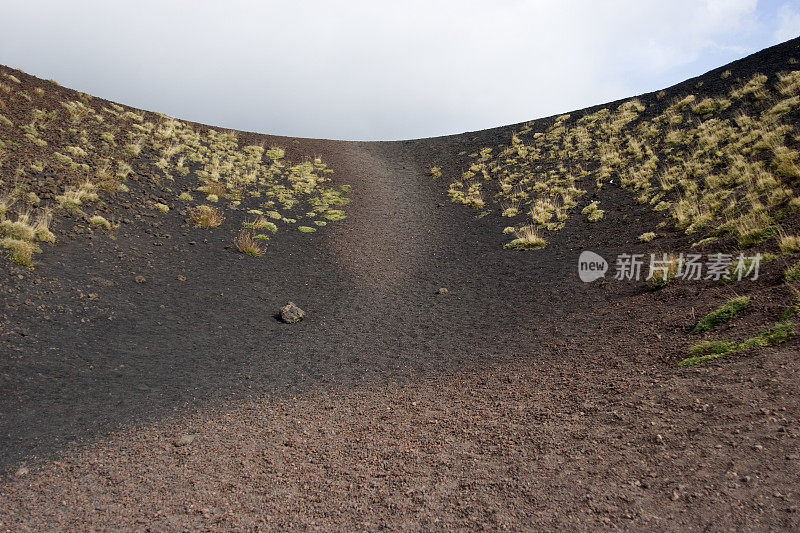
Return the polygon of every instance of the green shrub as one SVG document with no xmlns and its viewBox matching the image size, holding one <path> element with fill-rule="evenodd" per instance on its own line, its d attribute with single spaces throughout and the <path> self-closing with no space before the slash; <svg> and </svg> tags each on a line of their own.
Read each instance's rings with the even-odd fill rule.
<svg viewBox="0 0 800 533">
<path fill-rule="evenodd" d="M 582 209 L 581 213 L 586 216 L 588 221 L 593 222 L 601 220 L 604 216 L 604 211 L 598 208 L 599 202 L 597 201 L 593 201 Z"/>
<path fill-rule="evenodd" d="M 695 345 L 690 348 L 689 353 L 690 357 L 683 360 L 679 363 L 679 366 L 689 366 L 699 364 L 707 361 L 735 351 L 737 346 L 733 343 L 728 341 L 705 341 Z"/>
<path fill-rule="evenodd" d="M 750 248 L 767 240 L 778 234 L 778 228 L 774 226 L 770 226 L 765 228 L 753 230 L 741 235 L 738 240 L 738 247 L 741 249 L 745 249 Z"/>
<path fill-rule="evenodd" d="M 791 282 L 800 281 L 800 261 L 799 261 L 793 265 L 787 268 L 785 272 L 785 278 L 787 282 Z"/>
<path fill-rule="evenodd" d="M 697 334 L 708 331 L 719 325 L 727 322 L 734 318 L 737 314 L 748 306 L 750 302 L 750 296 L 744 296 L 733 298 L 707 315 L 699 321 L 691 333 Z"/>
<path fill-rule="evenodd" d="M 753 347 L 776 346 L 793 338 L 796 334 L 795 325 L 792 320 L 784 320 L 777 323 L 770 329 L 761 333 L 757 336 L 747 340 L 740 344 L 739 350 L 749 349 Z"/>
<path fill-rule="evenodd" d="M 678 366 L 689 366 L 698 364 L 732 353 L 763 347 L 779 345 L 795 337 L 796 333 L 796 324 L 791 318 L 794 314 L 794 308 L 770 329 L 739 343 L 718 340 L 701 342 L 690 348 L 688 357 L 680 362 Z"/>
</svg>

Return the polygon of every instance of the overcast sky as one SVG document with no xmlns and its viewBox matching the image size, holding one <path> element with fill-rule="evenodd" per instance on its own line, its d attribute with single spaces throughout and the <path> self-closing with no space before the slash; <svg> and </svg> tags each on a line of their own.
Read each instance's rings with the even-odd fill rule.
<svg viewBox="0 0 800 533">
<path fill-rule="evenodd" d="M 659 89 L 800 34 L 800 0 L 759 1 L 751 0 L 466 1 L 327 1 L 305 0 L 270 1 L 204 0 L 71 1 L 1 0 L 0 5 L 0 62 L 100 97 L 182 118 L 229 128 L 295 136 L 346 139 L 402 139 L 457 133 L 528 120 Z"/>
</svg>

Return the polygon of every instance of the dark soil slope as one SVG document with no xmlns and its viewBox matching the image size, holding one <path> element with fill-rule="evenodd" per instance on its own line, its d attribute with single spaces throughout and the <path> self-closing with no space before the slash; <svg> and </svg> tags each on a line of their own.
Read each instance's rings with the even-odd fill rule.
<svg viewBox="0 0 800 533">
<path fill-rule="evenodd" d="M 503 228 L 514 224 L 493 204 L 474 210 L 452 202 L 447 190 L 488 146 L 498 153 L 519 131 L 545 132 L 557 118 L 447 137 L 397 142 L 347 142 L 287 138 L 237 132 L 225 139 L 206 126 L 185 123 L 164 133 L 165 117 L 86 97 L 8 68 L 0 113 L 14 125 L 0 130 L 3 143 L 2 190 L 12 201 L 3 220 L 19 222 L 24 211 L 51 215 L 55 244 L 34 239 L 33 267 L 2 260 L 0 324 L 0 526 L 13 530 L 68 529 L 373 529 L 619 527 L 635 529 L 797 529 L 800 525 L 798 342 L 794 337 L 795 284 L 784 272 L 799 260 L 783 238 L 800 234 L 790 195 L 769 212 L 778 230 L 745 252 L 770 254 L 757 280 L 672 282 L 661 288 L 611 278 L 584 284 L 577 276 L 578 255 L 587 248 L 612 261 L 618 253 L 692 252 L 698 240 L 612 178 L 601 185 L 593 175 L 577 183 L 587 191 L 562 228 L 547 232 L 545 249 L 507 250 Z M 800 41 L 793 40 L 663 91 L 639 97 L 645 117 L 656 117 L 685 94 L 717 98 L 762 72 L 772 86 L 800 60 Z M 677 366 L 703 340 L 743 341 L 768 339 L 696 366 Z M 700 318 L 734 296 L 750 295 L 750 305 L 732 320 L 698 336 L 690 333 Z M 200 205 L 216 208 L 226 218 L 218 228 L 200 228 L 193 221 Z M 702 252 L 739 253 L 736 234 L 720 233 Z M 788 151 L 798 148 L 797 108 L 781 116 Z M 259 258 L 240 252 L 242 233 L 270 237 Z M 275 317 L 288 300 L 307 311 L 305 320 L 289 326 Z M 247 161 L 245 146 L 281 147 L 281 154 Z M 594 222 L 579 213 L 591 201 L 598 201 L 606 215 Z M 262 181 L 244 180 L 248 164 L 269 175 Z M 573 113 L 573 119 L 623 104 L 619 102 Z M 73 206 L 62 197 L 96 191 Z M 785 336 L 767 335 L 777 323 L 788 323 Z M 277 224 L 277 233 L 260 229 L 260 217 Z M 94 112 L 66 108 L 64 102 L 81 102 Z M 783 186 L 797 196 L 798 184 L 787 177 Z M 643 243 L 640 236 L 655 229 L 658 240 Z M 51 157 L 57 146 L 71 161 Z M 32 111 L 60 112 L 42 119 Z M 431 178 L 434 165 L 444 177 Z"/>
</svg>

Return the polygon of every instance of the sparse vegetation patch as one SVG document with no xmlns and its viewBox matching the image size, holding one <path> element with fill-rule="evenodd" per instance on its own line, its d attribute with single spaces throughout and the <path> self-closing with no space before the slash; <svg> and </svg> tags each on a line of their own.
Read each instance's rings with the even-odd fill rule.
<svg viewBox="0 0 800 533">
<path fill-rule="evenodd" d="M 132 177 L 143 187 L 157 193 L 149 197 L 172 197 L 189 204 L 190 220 L 201 227 L 211 228 L 220 226 L 228 210 L 257 209 L 270 215 L 273 226 L 294 224 L 305 218 L 335 222 L 344 219 L 349 186 L 332 187 L 330 181 L 331 170 L 319 157 L 289 162 L 286 150 L 278 146 L 245 145 L 235 132 L 200 128 L 166 116 L 142 112 L 114 104 L 101 104 L 80 93 L 60 101 L 40 98 L 48 93 L 44 87 L 33 89 L 36 100 L 20 90 L 13 75 L 5 73 L 0 91 L 14 98 L 13 114 L 0 99 L 0 194 L 8 193 L 10 184 L 28 188 L 32 194 L 30 205 L 49 210 L 58 220 L 65 212 L 82 213 L 96 203 L 103 202 L 113 207 L 115 194 L 130 192 Z M 40 174 L 46 170 L 55 175 L 59 190 L 53 195 L 39 196 Z M 135 207 L 167 213 L 170 207 L 163 201 L 145 200 Z M 135 194 L 125 200 L 140 201 L 141 195 Z M 198 191 L 201 200 L 195 204 L 195 194 L 188 191 Z M 27 117 L 17 125 L 12 117 Z M 314 221 L 314 229 L 326 227 Z"/>
<path fill-rule="evenodd" d="M 453 201 L 481 211 L 498 203 L 503 217 L 528 217 L 526 222 L 543 232 L 561 230 L 568 221 L 571 211 L 593 183 L 598 191 L 609 184 L 619 184 L 633 195 L 636 201 L 665 216 L 676 229 L 707 243 L 722 237 L 733 236 L 741 249 L 761 245 L 777 235 L 776 218 L 800 207 L 796 186 L 800 185 L 800 153 L 796 150 L 797 121 L 793 119 L 800 105 L 800 70 L 782 74 L 774 87 L 767 86 L 768 78 L 760 73 L 743 82 L 732 81 L 727 93 L 701 98 L 689 94 L 673 99 L 660 114 L 643 116 L 644 105 L 635 98 L 613 109 L 603 109 L 581 116 L 562 115 L 543 128 L 531 123 L 512 134 L 507 145 L 483 148 L 474 153 L 460 177 L 449 184 L 448 193 Z M 590 221 L 603 218 L 595 200 L 581 211 Z M 649 230 L 641 237 L 646 243 L 655 232 Z"/>
<path fill-rule="evenodd" d="M 718 308 L 711 312 L 699 321 L 691 333 L 697 334 L 708 331 L 721 324 L 728 322 L 749 305 L 750 301 L 749 295 L 733 298 Z"/>
</svg>

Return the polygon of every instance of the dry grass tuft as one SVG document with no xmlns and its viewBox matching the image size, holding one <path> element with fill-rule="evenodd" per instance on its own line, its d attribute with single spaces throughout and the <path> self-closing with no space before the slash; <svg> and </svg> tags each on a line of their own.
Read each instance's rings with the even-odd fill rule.
<svg viewBox="0 0 800 533">
<path fill-rule="evenodd" d="M 11 261 L 26 267 L 32 267 L 33 263 L 32 258 L 34 253 L 41 252 L 41 249 L 33 243 L 25 240 L 8 237 L 3 237 L 0 241 L 0 247 L 4 248 L 9 251 Z"/>
<path fill-rule="evenodd" d="M 201 205 L 190 210 L 190 220 L 197 226 L 203 228 L 215 228 L 221 225 L 225 218 L 221 210 L 215 207 L 207 205 Z"/>
<path fill-rule="evenodd" d="M 236 246 L 238 251 L 249 256 L 256 257 L 263 255 L 264 251 L 261 244 L 254 238 L 253 234 L 245 230 L 241 230 L 235 241 Z"/>
<path fill-rule="evenodd" d="M 37 217 L 33 227 L 34 227 L 35 234 L 37 239 L 42 242 L 46 242 L 51 244 L 55 243 L 56 239 L 55 234 L 48 228 L 52 220 L 52 214 L 48 211 L 41 211 Z"/>
<path fill-rule="evenodd" d="M 778 244 L 781 252 L 785 254 L 790 255 L 800 252 L 800 236 L 795 236 L 785 235 L 781 234 L 778 240 Z"/>
<path fill-rule="evenodd" d="M 522 250 L 525 249 L 537 249 L 545 247 L 547 243 L 545 239 L 540 234 L 536 227 L 531 225 L 528 225 L 514 231 L 515 239 L 505 245 L 505 248 Z"/>
<path fill-rule="evenodd" d="M 779 75 L 779 81 L 776 87 L 779 93 L 784 96 L 789 96 L 800 93 L 800 70 L 797 70 L 784 75 Z"/>
<path fill-rule="evenodd" d="M 29 216 L 26 212 L 21 214 L 18 214 L 17 221 L 4 220 L 0 221 L 0 236 L 27 241 L 34 241 L 36 234 L 36 230 L 29 220 Z"/>
<path fill-rule="evenodd" d="M 101 229 L 110 230 L 112 225 L 107 219 L 102 216 L 98 215 L 93 215 L 89 220 L 90 225 L 97 228 Z"/>
<path fill-rule="evenodd" d="M 96 192 L 97 186 L 93 183 L 87 180 L 77 188 L 73 187 L 66 190 L 63 194 L 56 197 L 56 201 L 61 208 L 68 210 L 78 210 L 84 202 L 92 202 L 96 201 L 100 198 Z"/>
</svg>

